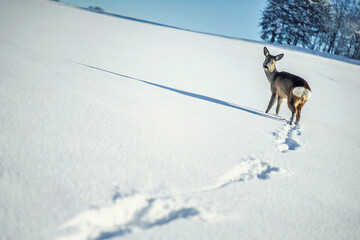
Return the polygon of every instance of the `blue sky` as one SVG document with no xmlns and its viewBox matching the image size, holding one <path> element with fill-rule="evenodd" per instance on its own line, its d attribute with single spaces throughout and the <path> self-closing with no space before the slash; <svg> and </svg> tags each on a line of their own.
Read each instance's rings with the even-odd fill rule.
<svg viewBox="0 0 360 240">
<path fill-rule="evenodd" d="M 59 0 L 63 2 L 78 6 L 84 7 L 93 6 L 98 6 L 102 8 L 107 12 L 115 13 L 121 15 L 178 27 L 199 31 L 224 35 L 253 40 L 260 40 L 260 29 L 258 25 L 261 17 L 261 12 L 264 8 L 267 0 L 176 0 Z"/>
</svg>

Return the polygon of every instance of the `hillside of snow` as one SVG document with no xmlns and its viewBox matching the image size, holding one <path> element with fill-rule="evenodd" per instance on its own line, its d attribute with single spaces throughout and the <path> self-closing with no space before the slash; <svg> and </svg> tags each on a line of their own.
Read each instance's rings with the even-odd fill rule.
<svg viewBox="0 0 360 240">
<path fill-rule="evenodd" d="M 0 6 L 0 230 L 2 239 L 356 239 L 360 237 L 360 189 L 358 182 L 360 167 L 360 128 L 358 122 L 360 115 L 360 66 L 277 46 L 266 45 L 272 54 L 285 53 L 284 57 L 277 65 L 278 70 L 291 72 L 301 76 L 309 82 L 314 93 L 303 109 L 299 127 L 289 125 L 290 110 L 284 102 L 279 116 L 274 116 L 275 106 L 268 115 L 264 113 L 270 98 L 269 84 L 262 68 L 264 44 L 202 34 L 98 14 L 46 0 L 1 0 Z"/>
</svg>

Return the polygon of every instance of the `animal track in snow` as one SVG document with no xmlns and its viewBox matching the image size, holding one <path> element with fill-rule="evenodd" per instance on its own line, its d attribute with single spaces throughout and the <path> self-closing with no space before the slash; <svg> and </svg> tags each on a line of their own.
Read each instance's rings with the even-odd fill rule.
<svg viewBox="0 0 360 240">
<path fill-rule="evenodd" d="M 273 166 L 266 162 L 253 157 L 250 157 L 243 160 L 231 170 L 219 178 L 219 182 L 215 185 L 183 192 L 170 194 L 166 196 L 149 197 L 148 195 L 140 194 L 135 191 L 123 194 L 116 185 L 114 193 L 112 197 L 112 203 L 104 207 L 98 207 L 92 208 L 76 216 L 72 219 L 61 226 L 59 230 L 68 233 L 62 239 L 93 239 L 100 240 L 123 236 L 141 230 L 145 230 L 154 227 L 163 225 L 179 219 L 185 219 L 198 216 L 201 220 L 204 217 L 212 214 L 202 210 L 200 215 L 200 208 L 189 205 L 181 196 L 196 193 L 220 189 L 232 183 L 239 182 L 246 182 L 256 179 L 265 180 L 275 173 L 277 174 L 286 173 L 286 171 Z"/>
<path fill-rule="evenodd" d="M 280 168 L 272 166 L 268 163 L 255 158 L 250 157 L 234 167 L 234 168 L 222 176 L 219 180 L 219 186 L 225 186 L 231 183 L 236 182 L 249 181 L 256 178 L 261 180 L 268 179 L 270 175 L 274 172 L 280 172 Z"/>
<path fill-rule="evenodd" d="M 301 135 L 301 127 L 297 126 L 292 126 L 286 123 L 282 129 L 272 133 L 275 137 L 278 144 L 277 148 L 278 148 L 280 152 L 285 153 L 289 151 L 293 151 L 298 149 L 298 148 L 302 146 L 299 141 L 297 137 Z"/>
<path fill-rule="evenodd" d="M 67 235 L 62 239 L 94 239 L 98 240 L 102 239 L 106 239 L 117 236 L 122 236 L 133 232 L 139 229 L 147 229 L 166 224 L 178 219 L 194 217 L 200 213 L 196 208 L 190 206 L 180 199 L 174 199 L 170 197 L 156 198 L 152 198 L 139 194 L 132 195 L 134 196 L 119 197 L 115 199 L 113 204 L 106 207 L 94 208 L 86 211 L 80 214 L 60 227 L 61 230 L 72 230 L 73 234 Z"/>
<path fill-rule="evenodd" d="M 253 157 L 248 157 L 242 161 L 233 168 L 226 173 L 220 177 L 217 183 L 211 186 L 189 190 L 173 194 L 173 195 L 178 196 L 196 193 L 201 193 L 203 192 L 216 190 L 224 187 L 232 183 L 239 182 L 245 182 L 250 181 L 256 179 L 264 180 L 269 178 L 273 174 L 276 172 L 276 174 L 286 175 L 287 171 L 273 166 L 266 162 Z"/>
<path fill-rule="evenodd" d="M 98 207 L 92 208 L 76 216 L 72 219 L 61 226 L 58 230 L 70 233 L 62 239 L 94 239 L 98 240 L 121 236 L 132 233 L 138 230 L 143 230 L 166 224 L 178 219 L 184 219 L 197 216 L 201 218 L 199 209 L 186 203 L 183 196 L 194 193 L 199 193 L 219 189 L 235 182 L 244 182 L 256 179 L 266 180 L 275 172 L 280 172 L 279 168 L 272 166 L 268 163 L 252 157 L 249 157 L 241 162 L 221 177 L 216 185 L 206 187 L 183 192 L 170 194 L 166 196 L 160 196 L 152 197 L 132 191 L 128 193 L 121 193 L 116 185 L 112 198 L 112 204 L 104 207 Z M 206 215 L 206 211 L 201 213 Z"/>
</svg>

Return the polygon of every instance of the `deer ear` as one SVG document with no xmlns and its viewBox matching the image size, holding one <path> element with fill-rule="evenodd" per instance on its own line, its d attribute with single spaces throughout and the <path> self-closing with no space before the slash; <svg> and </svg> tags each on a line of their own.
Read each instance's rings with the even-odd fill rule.
<svg viewBox="0 0 360 240">
<path fill-rule="evenodd" d="M 270 54 L 267 48 L 265 46 L 264 49 L 264 54 L 266 57 L 270 55 Z"/>
<path fill-rule="evenodd" d="M 281 58 L 285 55 L 284 54 L 280 54 L 276 56 L 275 55 L 275 60 L 278 61 L 281 59 L 283 59 Z"/>
</svg>

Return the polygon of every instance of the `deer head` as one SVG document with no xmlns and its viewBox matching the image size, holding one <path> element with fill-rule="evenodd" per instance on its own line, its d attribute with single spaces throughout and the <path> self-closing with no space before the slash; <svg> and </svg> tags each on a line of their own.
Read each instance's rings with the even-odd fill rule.
<svg viewBox="0 0 360 240">
<path fill-rule="evenodd" d="M 271 55 L 267 48 L 265 46 L 264 49 L 265 60 L 263 64 L 263 67 L 266 72 L 271 72 L 276 71 L 276 65 L 275 67 L 276 61 L 279 61 L 284 55 L 285 54 L 280 54 L 275 56 Z"/>
</svg>

